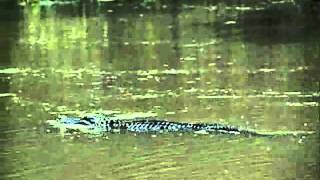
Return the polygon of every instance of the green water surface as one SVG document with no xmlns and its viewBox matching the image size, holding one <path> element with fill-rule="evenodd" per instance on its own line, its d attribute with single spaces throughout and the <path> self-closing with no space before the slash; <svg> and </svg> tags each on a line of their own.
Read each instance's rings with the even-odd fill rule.
<svg viewBox="0 0 320 180">
<path fill-rule="evenodd" d="M 320 48 L 320 4 L 314 1 L 269 0 L 263 1 L 208 1 L 123 1 L 106 2 L 46 3 L 27 5 L 22 3 L 19 7 L 0 7 L 0 179 L 190 179 L 318 179 L 320 168 L 319 130 Z M 219 122 L 251 129 L 271 131 L 316 131 L 315 135 L 301 137 L 255 138 L 219 135 L 191 135 L 164 134 L 155 136 L 145 134 L 109 134 L 103 138 L 71 137 L 65 138 L 55 133 L 46 133 L 44 126 L 46 120 L 53 119 L 62 114 L 73 115 L 95 111 L 115 111 L 127 114 L 133 113 L 154 114 L 160 118 L 183 122 Z"/>
</svg>

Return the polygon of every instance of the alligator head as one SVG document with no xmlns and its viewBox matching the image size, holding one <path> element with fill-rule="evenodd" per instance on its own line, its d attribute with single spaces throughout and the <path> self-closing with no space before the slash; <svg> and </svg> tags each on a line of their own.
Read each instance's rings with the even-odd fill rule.
<svg viewBox="0 0 320 180">
<path fill-rule="evenodd" d="M 85 116 L 81 118 L 77 117 L 72 117 L 62 116 L 60 117 L 56 120 L 48 120 L 47 122 L 49 129 L 57 129 L 61 131 L 59 132 L 65 133 L 63 132 L 77 131 L 85 133 L 96 134 L 100 134 L 108 130 L 106 124 L 109 119 L 105 116 L 96 115 L 92 116 Z"/>
</svg>

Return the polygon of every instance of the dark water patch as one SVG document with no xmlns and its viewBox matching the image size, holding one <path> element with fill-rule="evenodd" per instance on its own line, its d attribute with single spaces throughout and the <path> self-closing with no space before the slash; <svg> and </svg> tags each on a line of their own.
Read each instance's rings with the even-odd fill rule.
<svg viewBox="0 0 320 180">
<path fill-rule="evenodd" d="M 308 0 L 306 1 L 292 1 L 281 4 L 272 4 L 267 6 L 264 10 L 258 11 L 251 11 L 245 12 L 241 18 L 240 22 L 242 29 L 243 27 L 244 40 L 251 41 L 263 44 L 268 44 L 306 42 L 306 41 L 311 42 L 319 37 L 320 23 L 320 18 L 318 14 L 320 8 L 320 4 L 316 1 Z"/>
</svg>

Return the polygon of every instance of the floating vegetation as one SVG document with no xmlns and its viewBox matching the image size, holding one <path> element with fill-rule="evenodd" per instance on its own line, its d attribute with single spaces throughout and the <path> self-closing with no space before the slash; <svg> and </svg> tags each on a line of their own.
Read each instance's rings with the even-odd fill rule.
<svg viewBox="0 0 320 180">
<path fill-rule="evenodd" d="M 137 78 L 138 81 L 146 81 L 150 79 L 147 78 Z"/>
<path fill-rule="evenodd" d="M 0 74 L 16 75 L 38 77 L 44 79 L 50 76 L 50 77 L 59 75 L 67 79 L 73 79 L 84 80 L 85 77 L 92 77 L 103 78 L 103 82 L 99 82 L 95 81 L 92 85 L 102 85 L 106 81 L 110 82 L 115 81 L 120 77 L 125 78 L 126 75 L 132 75 L 143 76 L 141 77 L 137 77 L 137 81 L 147 81 L 153 79 L 157 82 L 160 82 L 160 75 L 185 75 L 200 74 L 215 73 L 219 74 L 223 73 L 228 72 L 220 69 L 214 68 L 217 66 L 216 62 L 209 62 L 206 68 L 188 69 L 173 69 L 175 68 L 161 70 L 159 69 L 139 70 L 129 71 L 111 71 L 97 70 L 96 67 L 89 67 L 73 69 L 66 69 L 58 68 L 54 69 L 42 68 L 35 69 L 29 68 L 8 68 L 0 70 Z M 279 69 L 273 68 L 263 68 L 256 70 L 247 70 L 242 73 L 254 74 L 260 72 L 267 73 L 276 72 L 280 73 Z M 292 73 L 306 70 L 310 69 L 306 66 L 299 66 L 293 71 L 292 69 L 287 71 Z M 187 57 L 181 58 L 181 61 L 193 61 L 197 58 L 191 57 Z M 85 85 L 87 83 L 81 82 L 74 82 L 81 86 Z M 228 65 L 232 65 L 234 63 L 229 62 Z M 208 85 L 212 84 L 212 82 L 207 82 Z"/>
<path fill-rule="evenodd" d="M 41 71 L 40 70 L 36 70 L 29 68 L 5 68 L 7 69 L 3 69 L 1 70 L 0 68 L 0 74 L 21 74 L 25 75 L 30 74 L 37 74 Z"/>
<path fill-rule="evenodd" d="M 99 2 L 112 2 L 116 0 L 114 0 L 96 0 Z"/>
<path fill-rule="evenodd" d="M 0 97 L 16 97 L 17 95 L 13 93 L 0 93 Z"/>
<path fill-rule="evenodd" d="M 198 59 L 195 57 L 185 57 L 181 60 L 188 61 L 196 61 Z"/>
<path fill-rule="evenodd" d="M 91 85 L 96 86 L 102 85 L 104 83 L 100 82 L 92 82 Z"/>
<path fill-rule="evenodd" d="M 227 21 L 225 22 L 223 23 L 227 25 L 236 24 L 236 21 Z"/>
<path fill-rule="evenodd" d="M 202 99 L 235 99 L 242 98 L 242 96 L 230 95 L 200 95 L 202 96 L 197 96 L 197 98 Z"/>
<path fill-rule="evenodd" d="M 295 3 L 295 0 L 274 0 L 270 2 L 273 4 L 278 4 L 291 3 Z"/>
<path fill-rule="evenodd" d="M 195 88 L 190 88 L 192 89 L 184 89 L 183 91 L 187 93 L 194 93 L 199 91 L 199 90 Z"/>
<path fill-rule="evenodd" d="M 299 92 L 285 92 L 282 94 L 289 95 L 301 95 L 303 93 Z"/>
<path fill-rule="evenodd" d="M 165 70 L 160 73 L 163 74 L 173 74 L 171 75 L 178 74 L 185 74 L 185 75 L 193 73 L 191 71 L 180 69 L 181 70 L 172 69 L 168 69 L 170 70 Z"/>
<path fill-rule="evenodd" d="M 319 105 L 319 103 L 317 102 L 287 102 L 285 103 L 287 106 L 298 107 L 307 107 L 305 106 L 318 107 Z"/>
<path fill-rule="evenodd" d="M 247 11 L 255 9 L 252 7 L 248 7 L 242 6 L 240 7 L 235 7 L 235 10 L 242 11 Z"/>
<path fill-rule="evenodd" d="M 203 8 L 209 11 L 216 11 L 217 10 L 217 6 L 208 6 L 206 7 Z"/>
<path fill-rule="evenodd" d="M 169 115 L 175 115 L 177 113 L 175 112 L 169 111 L 171 112 L 167 112 L 164 114 Z"/>
<path fill-rule="evenodd" d="M 267 92 L 262 92 L 262 95 L 279 95 L 282 93 L 275 91 L 265 91 Z"/>
<path fill-rule="evenodd" d="M 182 113 L 187 113 L 189 111 L 187 107 L 184 109 L 178 111 Z"/>
<path fill-rule="evenodd" d="M 217 44 L 217 40 L 212 40 L 208 42 L 195 43 L 189 44 L 184 44 L 183 47 L 188 48 L 190 48 L 203 47 Z"/>
<path fill-rule="evenodd" d="M 224 95 L 220 93 L 220 96 L 219 94 L 209 95 L 201 95 L 197 96 L 197 98 L 202 99 L 217 99 L 240 98 L 291 98 L 289 97 L 305 98 L 318 97 L 320 96 L 319 93 L 301 94 L 301 92 L 286 92 L 282 93 L 278 92 L 273 92 L 273 91 L 271 92 L 263 92 L 259 94 L 253 94 L 241 95 L 241 96 L 236 94 L 226 95 Z M 228 92 L 224 92 L 227 94 L 228 94 Z M 196 92 L 194 89 L 193 92 Z M 183 91 L 186 92 L 190 92 L 188 91 Z M 310 106 L 312 104 L 311 102 Z M 235 91 L 234 93 L 236 93 Z M 308 104 L 307 102 L 306 104 Z"/>
<path fill-rule="evenodd" d="M 56 5 L 62 5 L 75 4 L 80 2 L 80 0 L 65 0 L 61 1 L 57 0 L 53 1 L 49 0 L 19 0 L 18 3 L 18 5 L 23 6 L 25 6 L 29 4 L 42 6 L 45 7 L 50 7 Z M 105 1 L 103 0 L 97 0 L 100 1 Z"/>
<path fill-rule="evenodd" d="M 169 69 L 160 71 L 155 69 L 153 70 L 140 70 L 136 71 L 136 74 L 141 76 L 158 75 L 164 74 L 169 75 L 184 74 L 186 75 L 194 73 L 191 71 L 193 70 L 187 70 L 179 69 L 181 70 L 173 69 Z M 135 73 L 131 71 L 132 72 L 127 72 L 130 73 Z"/>
<path fill-rule="evenodd" d="M 196 82 L 197 81 L 190 80 L 185 82 L 187 83 L 185 84 L 195 84 Z"/>
<path fill-rule="evenodd" d="M 157 94 L 147 94 L 143 95 L 133 95 L 132 98 L 135 99 L 152 99 L 157 98 L 160 96 Z"/>
<path fill-rule="evenodd" d="M 260 68 L 262 69 L 258 69 L 258 71 L 267 73 L 271 72 L 275 72 L 277 70 L 273 68 Z"/>
<path fill-rule="evenodd" d="M 16 68 L 6 68 L 8 69 L 4 69 L 0 70 L 0 74 L 14 74 L 23 72 L 25 72 L 20 69 Z"/>
<path fill-rule="evenodd" d="M 107 75 L 110 74 L 105 71 L 97 70 L 93 68 L 80 68 L 76 69 L 67 69 L 69 70 L 63 69 L 55 69 L 51 72 L 58 73 L 62 74 L 65 78 L 76 77 L 81 78 L 83 74 L 87 74 L 95 77 L 99 77 L 103 75 Z"/>
</svg>

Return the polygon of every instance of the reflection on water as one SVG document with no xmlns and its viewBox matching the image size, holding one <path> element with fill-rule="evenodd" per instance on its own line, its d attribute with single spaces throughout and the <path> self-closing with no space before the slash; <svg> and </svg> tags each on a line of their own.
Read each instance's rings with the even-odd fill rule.
<svg viewBox="0 0 320 180">
<path fill-rule="evenodd" d="M 252 138 L 217 136 L 161 135 L 154 137 L 143 135 L 110 134 L 107 139 L 86 139 L 68 140 L 52 134 L 45 134 L 42 127 L 46 120 L 54 118 L 59 114 L 77 114 L 102 110 L 120 111 L 126 113 L 134 112 L 155 113 L 161 118 L 190 122 L 221 122 L 254 129 L 273 131 L 319 130 L 319 67 L 320 30 L 319 3 L 311 1 L 274 1 L 246 1 L 242 3 L 230 1 L 201 1 L 177 2 L 155 1 L 133 2 L 119 1 L 91 3 L 38 4 L 23 7 L 11 12 L 16 18 L 9 20 L 5 18 L 9 12 L 0 13 L 0 35 L 1 39 L 0 50 L 0 134 L 1 146 L 0 156 L 7 164 L 0 170 L 0 177 L 12 179 L 20 178 L 39 179 L 46 177 L 53 179 L 104 179 L 113 177 L 117 179 L 146 179 L 150 178 L 183 179 L 207 178 L 214 179 L 291 179 L 295 178 L 316 179 L 319 166 L 319 135 L 300 138 L 285 137 L 279 138 Z"/>
</svg>

